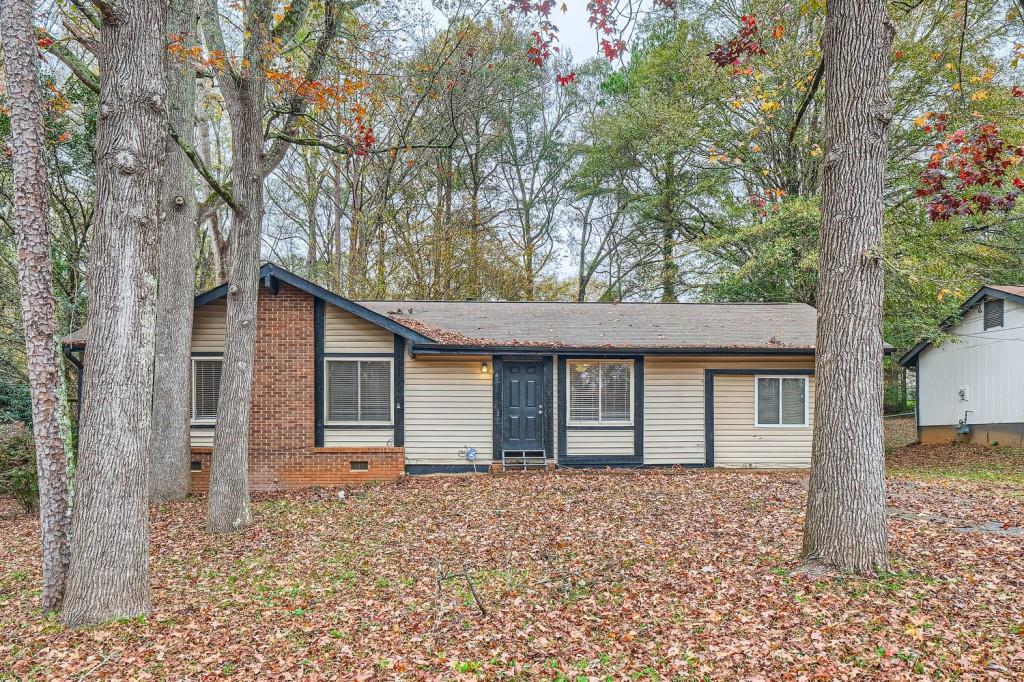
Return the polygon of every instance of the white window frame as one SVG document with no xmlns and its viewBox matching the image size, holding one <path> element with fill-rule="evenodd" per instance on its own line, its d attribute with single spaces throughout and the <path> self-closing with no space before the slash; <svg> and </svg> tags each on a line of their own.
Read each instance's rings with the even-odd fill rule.
<svg viewBox="0 0 1024 682">
<path fill-rule="evenodd" d="M 343 356 L 324 358 L 323 373 L 323 413 L 325 426 L 394 426 L 395 403 L 394 376 L 394 358 L 390 356 Z M 363 361 L 387 362 L 389 366 L 389 417 L 388 421 L 372 420 L 351 420 L 345 421 L 329 420 L 330 410 L 330 395 L 329 372 L 328 367 L 330 362 L 360 362 Z M 361 373 L 357 366 L 357 415 L 361 407 Z"/>
<path fill-rule="evenodd" d="M 208 425 L 218 423 L 216 418 L 211 419 L 207 418 L 199 419 L 195 418 L 196 410 L 196 365 L 197 361 L 211 361 L 215 360 L 220 362 L 223 374 L 223 355 L 192 355 L 191 357 L 190 416 L 190 423 L 197 425 Z M 218 397 L 218 415 L 219 413 L 219 395 Z"/>
<path fill-rule="evenodd" d="M 758 428 L 785 428 L 789 429 L 809 427 L 809 377 L 805 375 L 754 375 L 754 426 Z M 779 386 L 780 424 L 765 424 L 759 422 L 759 383 L 760 379 L 801 379 L 803 383 L 804 406 L 803 423 L 799 424 L 783 424 L 781 412 L 782 408 L 782 394 L 781 381 Z"/>
<path fill-rule="evenodd" d="M 581 358 L 573 360 L 567 360 L 566 375 L 566 406 L 568 414 L 567 426 L 592 426 L 596 427 L 609 426 L 619 426 L 624 427 L 633 426 L 635 407 L 635 362 L 630 358 L 616 359 L 592 359 Z M 581 363 L 602 365 L 607 364 L 629 364 L 629 391 L 628 420 L 604 420 L 600 419 L 601 411 L 601 384 L 599 380 L 598 389 L 598 420 L 574 420 L 572 414 L 572 392 L 571 369 L 572 365 Z"/>
</svg>

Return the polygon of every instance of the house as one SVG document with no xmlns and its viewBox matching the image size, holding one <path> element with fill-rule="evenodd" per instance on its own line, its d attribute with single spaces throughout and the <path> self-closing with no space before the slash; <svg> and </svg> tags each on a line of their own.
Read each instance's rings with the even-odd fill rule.
<svg viewBox="0 0 1024 682">
<path fill-rule="evenodd" d="M 269 263 L 261 268 L 250 433 L 250 481 L 252 489 L 274 489 L 395 478 L 403 473 L 484 472 L 512 464 L 581 467 L 809 467 L 813 418 L 815 310 L 804 304 L 699 304 L 387 301 L 362 303 L 344 298 Z M 218 392 L 225 332 L 225 285 L 195 297 L 192 404 L 193 487 L 205 488 L 218 408 Z M 84 334 L 66 339 L 70 348 L 84 349 Z"/>
<path fill-rule="evenodd" d="M 958 439 L 986 445 L 996 444 L 1024 446 L 1024 295 L 1024 286 L 991 286 L 983 286 L 960 307 L 959 312 L 941 325 L 942 330 L 954 339 L 941 343 L 921 341 L 898 361 L 902 366 L 917 368 L 917 419 L 919 440 L 924 443 L 949 442 Z"/>
</svg>

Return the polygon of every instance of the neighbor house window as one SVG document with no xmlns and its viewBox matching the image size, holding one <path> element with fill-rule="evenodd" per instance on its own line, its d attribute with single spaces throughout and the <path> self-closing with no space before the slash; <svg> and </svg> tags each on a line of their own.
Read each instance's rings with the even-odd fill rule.
<svg viewBox="0 0 1024 682">
<path fill-rule="evenodd" d="M 1004 301 L 1001 299 L 992 299 L 984 301 L 983 308 L 984 330 L 1000 327 L 1004 326 Z"/>
<path fill-rule="evenodd" d="M 391 423 L 392 417 L 391 405 L 392 377 L 392 360 L 379 359 L 326 360 L 326 423 Z"/>
<path fill-rule="evenodd" d="M 192 358 L 192 420 L 199 422 L 212 422 L 216 420 L 217 416 L 222 365 L 222 360 L 218 358 Z"/>
<path fill-rule="evenodd" d="M 600 424 L 618 425 L 630 423 L 632 410 L 632 373 L 633 365 L 631 361 L 606 360 L 588 361 L 572 361 L 568 363 L 569 385 L 569 424 Z"/>
<path fill-rule="evenodd" d="M 807 390 L 808 382 L 806 377 L 755 377 L 755 396 L 756 426 L 807 426 Z"/>
</svg>

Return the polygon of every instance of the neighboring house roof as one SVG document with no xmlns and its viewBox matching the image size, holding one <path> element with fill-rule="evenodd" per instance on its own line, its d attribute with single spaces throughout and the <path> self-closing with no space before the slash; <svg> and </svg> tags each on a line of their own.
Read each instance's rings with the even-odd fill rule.
<svg viewBox="0 0 1024 682">
<path fill-rule="evenodd" d="M 817 311 L 808 305 L 761 303 L 715 304 L 517 302 L 363 301 L 361 305 L 420 332 L 443 348 L 493 347 L 608 350 L 615 349 L 814 351 Z"/>
<path fill-rule="evenodd" d="M 943 321 L 939 326 L 939 330 L 945 330 L 957 324 L 968 311 L 986 298 L 992 298 L 1008 300 L 1024 305 L 1024 285 L 987 285 L 982 287 L 963 303 L 956 314 Z M 933 344 L 932 340 L 925 339 L 921 341 L 899 359 L 898 361 L 901 366 L 907 367 L 915 364 L 920 353 Z"/>
<path fill-rule="evenodd" d="M 86 329 L 82 328 L 71 333 L 65 336 L 61 339 L 63 346 L 70 348 L 75 348 L 84 347 L 86 342 Z"/>
<path fill-rule="evenodd" d="M 816 327 L 816 310 L 805 304 L 761 303 L 700 304 L 696 303 L 601 303 L 440 301 L 351 301 L 272 264 L 264 264 L 259 271 L 264 285 L 276 291 L 278 282 L 285 282 L 409 340 L 412 349 L 418 353 L 573 349 L 608 354 L 640 351 L 692 353 L 781 353 L 814 354 Z M 226 283 L 194 297 L 196 308 L 227 295 Z M 64 337 L 63 342 L 68 348 L 83 348 L 87 340 L 84 328 Z"/>
</svg>

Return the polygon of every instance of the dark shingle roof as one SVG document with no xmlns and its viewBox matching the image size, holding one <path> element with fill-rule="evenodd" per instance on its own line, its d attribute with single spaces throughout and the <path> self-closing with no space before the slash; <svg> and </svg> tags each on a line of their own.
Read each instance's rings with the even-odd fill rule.
<svg viewBox="0 0 1024 682">
<path fill-rule="evenodd" d="M 494 345 L 581 348 L 795 349 L 810 350 L 815 344 L 816 310 L 806 304 L 713 304 L 501 302 L 363 301 L 361 304 L 445 345 Z"/>
</svg>

